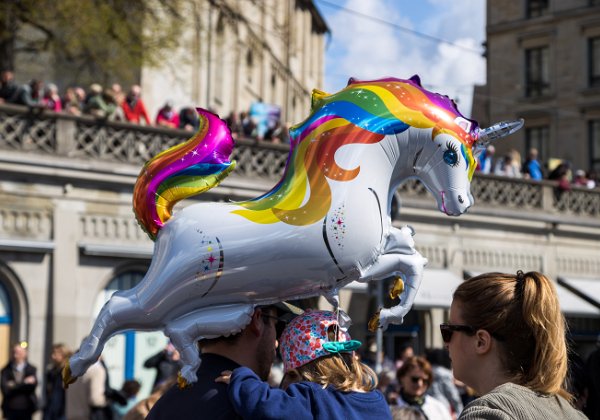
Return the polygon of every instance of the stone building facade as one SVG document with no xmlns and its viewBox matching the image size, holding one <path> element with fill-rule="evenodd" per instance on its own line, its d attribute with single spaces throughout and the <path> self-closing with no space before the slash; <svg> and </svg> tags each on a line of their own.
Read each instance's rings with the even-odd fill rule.
<svg viewBox="0 0 600 420">
<path fill-rule="evenodd" d="M 177 48 L 162 68 L 142 68 L 141 85 L 145 100 L 154 114 L 166 99 L 174 101 L 177 106 L 199 106 L 214 110 L 224 118 L 231 112 L 247 111 L 252 103 L 259 100 L 282 107 L 282 122 L 298 123 L 310 108 L 310 93 L 312 88 L 324 88 L 324 45 L 328 27 L 311 0 L 275 0 L 253 1 L 227 0 L 196 0 L 185 3 L 189 9 L 183 13 L 187 20 L 181 24 L 186 29 Z"/>
<path fill-rule="evenodd" d="M 600 2 L 587 0 L 508 0 L 510 1 L 487 1 L 487 86 L 476 88 L 472 117 L 485 124 L 490 121 L 524 118 L 526 122 L 525 128 L 499 147 L 500 154 L 513 147 L 524 156 L 531 147 L 537 148 L 544 162 L 554 158 L 566 159 L 572 163 L 572 169 L 600 169 Z"/>
</svg>

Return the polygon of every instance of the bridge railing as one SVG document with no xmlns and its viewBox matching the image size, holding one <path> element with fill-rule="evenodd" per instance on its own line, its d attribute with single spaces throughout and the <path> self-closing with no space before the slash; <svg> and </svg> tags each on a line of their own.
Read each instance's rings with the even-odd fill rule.
<svg viewBox="0 0 600 420">
<path fill-rule="evenodd" d="M 87 116 L 78 117 L 70 115 L 30 109 L 12 105 L 0 105 L 0 161 L 4 151 L 28 152 L 34 154 L 38 160 L 43 155 L 49 161 L 53 157 L 68 158 L 74 161 L 91 160 L 128 164 L 138 169 L 147 160 L 161 151 L 190 138 L 191 132 L 102 120 Z M 571 190 L 558 193 L 556 183 L 549 181 L 535 181 L 488 175 L 476 174 L 472 184 L 472 192 L 477 202 L 477 212 L 499 216 L 583 225 L 600 226 L 600 188 L 592 190 L 573 186 Z M 232 156 L 239 164 L 233 173 L 246 179 L 279 180 L 287 161 L 289 147 L 242 138 L 237 140 Z M 423 185 L 415 181 L 408 181 L 399 188 L 403 206 L 430 207 L 432 202 Z"/>
</svg>

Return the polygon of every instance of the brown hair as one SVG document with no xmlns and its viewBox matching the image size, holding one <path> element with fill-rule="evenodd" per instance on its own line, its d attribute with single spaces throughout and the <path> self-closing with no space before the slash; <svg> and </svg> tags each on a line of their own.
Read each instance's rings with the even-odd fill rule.
<svg viewBox="0 0 600 420">
<path fill-rule="evenodd" d="M 558 394 L 571 401 L 571 395 L 564 389 L 567 372 L 567 347 L 565 334 L 566 330 L 565 320 L 561 313 L 555 289 L 551 281 L 540 273 L 534 271 L 526 273 L 519 271 L 516 275 L 496 273 L 487 273 L 471 278 L 460 285 L 454 293 L 454 299 L 458 302 L 464 322 L 476 329 L 484 329 L 498 340 L 501 356 L 501 363 L 513 382 L 541 393 L 550 394 Z"/>
<path fill-rule="evenodd" d="M 433 374 L 431 364 L 423 357 L 418 356 L 414 356 L 407 359 L 397 371 L 396 376 L 398 381 L 414 368 L 420 368 L 428 377 L 428 385 L 431 385 L 433 381 Z"/>
<path fill-rule="evenodd" d="M 376 389 L 378 381 L 376 373 L 366 365 L 358 360 L 354 353 L 339 353 L 321 357 L 301 366 L 296 369 L 300 377 L 304 380 L 320 384 L 325 388 L 331 384 L 337 390 L 345 392 L 354 391 L 363 391 L 368 392 Z"/>
</svg>

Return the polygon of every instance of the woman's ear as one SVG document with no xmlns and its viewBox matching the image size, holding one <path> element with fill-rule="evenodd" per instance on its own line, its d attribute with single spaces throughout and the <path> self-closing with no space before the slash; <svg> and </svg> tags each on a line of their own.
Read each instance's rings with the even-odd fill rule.
<svg viewBox="0 0 600 420">
<path fill-rule="evenodd" d="M 485 330 L 481 329 L 476 331 L 475 336 L 475 350 L 477 354 L 482 355 L 487 354 L 491 350 L 492 344 L 492 338 L 489 332 Z"/>
</svg>

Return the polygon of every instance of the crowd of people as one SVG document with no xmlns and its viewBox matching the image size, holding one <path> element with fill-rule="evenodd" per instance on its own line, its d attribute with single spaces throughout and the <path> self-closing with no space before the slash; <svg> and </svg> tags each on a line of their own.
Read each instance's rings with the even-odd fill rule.
<svg viewBox="0 0 600 420">
<path fill-rule="evenodd" d="M 199 124 L 199 119 L 194 107 L 184 107 L 177 111 L 172 101 L 167 100 L 159 110 L 153 120 L 149 115 L 141 95 L 140 85 L 132 85 L 126 93 L 118 82 L 103 88 L 99 83 L 93 83 L 86 89 L 80 86 L 68 87 L 62 95 L 55 84 L 35 79 L 25 84 L 17 85 L 12 71 L 2 71 L 0 75 L 0 103 L 11 103 L 38 109 L 46 109 L 56 112 L 63 112 L 73 115 L 89 115 L 103 119 L 192 131 L 197 131 Z M 594 170 L 573 169 L 568 161 L 562 161 L 548 169 L 539 160 L 537 148 L 530 149 L 524 161 L 517 150 L 512 149 L 502 156 L 497 156 L 494 145 L 489 145 L 479 156 L 477 169 L 480 173 L 536 180 L 556 180 L 561 191 L 570 189 L 571 185 L 592 188 L 600 185 L 600 174 Z M 265 104 L 259 99 L 249 110 L 240 112 L 231 112 L 225 118 L 234 138 L 247 138 L 279 144 L 289 143 L 289 124 L 281 122 L 278 113 L 267 115 L 258 115 L 253 111 L 257 109 L 262 111 L 266 108 L 279 108 Z"/>
<path fill-rule="evenodd" d="M 489 145 L 479 156 L 477 170 L 482 173 L 517 178 L 529 179 L 538 181 L 545 180 L 558 181 L 558 191 L 566 191 L 571 189 L 571 186 L 575 186 L 593 189 L 600 185 L 600 174 L 594 169 L 585 170 L 581 169 L 573 170 L 572 165 L 567 161 L 562 160 L 553 162 L 550 168 L 540 162 L 538 149 L 534 148 L 530 149 L 525 160 L 523 161 L 519 152 L 514 149 L 509 150 L 504 156 L 496 156 L 496 151 L 494 145 Z"/>
<path fill-rule="evenodd" d="M 61 93 L 56 85 L 35 79 L 23 84 L 17 84 L 13 71 L 1 71 L 0 76 L 0 103 L 6 103 L 26 106 L 33 109 L 65 113 L 78 116 L 87 115 L 110 121 L 117 121 L 191 131 L 196 131 L 199 126 L 199 118 L 194 108 L 190 106 L 176 110 L 172 101 L 167 100 L 158 111 L 154 119 L 150 117 L 142 97 L 142 91 L 140 85 L 132 85 L 126 93 L 119 83 L 114 83 L 109 87 L 104 87 L 97 83 L 93 83 L 86 89 L 80 86 L 71 86 Z M 277 143 L 288 143 L 287 125 L 282 124 L 277 117 L 263 124 L 263 119 L 250 114 L 250 110 L 241 113 L 231 112 L 226 118 L 235 138 L 242 137 Z"/>
<path fill-rule="evenodd" d="M 361 343 L 349 336 L 347 315 L 337 312 L 307 309 L 303 311 L 284 302 L 256 308 L 247 326 L 239 334 L 202 340 L 199 344 L 202 362 L 197 372 L 197 383 L 177 384 L 178 352 L 171 344 L 147 360 L 145 366 L 158 370 L 153 393 L 147 398 L 136 400 L 141 385 L 135 380 L 126 381 L 119 391 L 110 388 L 106 368 L 101 359 L 65 391 L 62 386 L 61 372 L 70 353 L 64 345 L 54 345 L 45 377 L 43 418 L 75 420 L 196 418 L 247 419 L 277 419 L 292 416 L 303 419 L 457 419 L 571 419 L 600 419 L 600 395 L 598 371 L 600 360 L 600 347 L 591 354 L 577 376 L 570 365 L 565 323 L 552 282 L 539 272 L 512 274 L 486 273 L 465 281 L 455 291 L 448 322 L 439 326 L 445 348 L 427 351 L 424 356 L 416 355 L 408 345 L 395 362 L 384 359 L 384 370 L 377 376 L 372 367 L 373 358 L 360 351 Z M 27 362 L 27 346 L 23 343 L 13 346 L 11 361 L 1 372 L 3 400 L 2 409 L 6 419 L 30 419 L 38 407 L 36 392 L 38 381 L 36 368 Z M 278 347 L 281 361 L 275 362 Z"/>
</svg>

